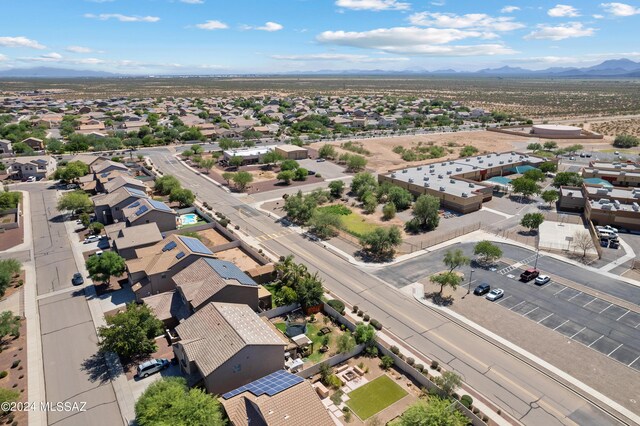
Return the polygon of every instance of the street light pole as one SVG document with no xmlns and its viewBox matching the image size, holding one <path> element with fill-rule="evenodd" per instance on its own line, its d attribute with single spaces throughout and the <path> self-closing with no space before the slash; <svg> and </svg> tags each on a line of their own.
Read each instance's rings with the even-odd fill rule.
<svg viewBox="0 0 640 426">
<path fill-rule="evenodd" d="M 471 293 L 470 292 L 470 287 L 472 280 L 472 276 L 475 271 L 475 270 L 472 269 L 470 272 L 470 276 L 468 284 L 468 289 L 467 294 Z"/>
<path fill-rule="evenodd" d="M 539 254 L 539 247 L 536 252 L 536 256 L 535 260 L 534 269 L 537 269 L 537 265 Z"/>
</svg>

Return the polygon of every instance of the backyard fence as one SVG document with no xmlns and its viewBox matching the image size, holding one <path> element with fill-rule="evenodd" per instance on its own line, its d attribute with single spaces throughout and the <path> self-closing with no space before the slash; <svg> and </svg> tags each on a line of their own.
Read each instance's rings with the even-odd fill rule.
<svg viewBox="0 0 640 426">
<path fill-rule="evenodd" d="M 287 314 L 288 313 L 300 308 L 300 303 L 295 303 L 293 304 L 278 307 L 265 311 L 259 313 L 258 315 L 265 318 L 269 319 Z"/>
<path fill-rule="evenodd" d="M 365 346 L 364 344 L 360 344 L 355 347 L 352 351 L 344 353 L 340 353 L 333 356 L 320 363 L 315 364 L 311 366 L 306 369 L 295 374 L 306 379 L 314 375 L 319 373 L 322 364 L 326 364 L 332 367 L 337 365 L 348 360 L 349 359 L 358 355 L 364 350 Z"/>
<path fill-rule="evenodd" d="M 431 247 L 478 230 L 482 228 L 482 222 L 476 222 L 476 223 L 444 232 L 436 235 L 429 236 L 429 234 L 425 234 L 425 239 L 411 243 L 406 241 L 402 243 L 398 251 L 405 254 L 411 253 Z"/>
</svg>

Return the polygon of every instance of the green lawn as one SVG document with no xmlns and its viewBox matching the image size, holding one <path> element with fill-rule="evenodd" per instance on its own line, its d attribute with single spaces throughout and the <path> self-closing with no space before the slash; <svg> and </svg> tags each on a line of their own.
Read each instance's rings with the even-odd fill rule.
<svg viewBox="0 0 640 426">
<path fill-rule="evenodd" d="M 359 237 L 365 234 L 374 230 L 378 225 L 373 224 L 367 221 L 365 217 L 357 213 L 352 212 L 351 214 L 347 215 L 341 216 L 341 220 L 343 224 L 345 231 L 357 237 Z"/>
<path fill-rule="evenodd" d="M 275 284 L 264 284 L 266 285 L 262 285 L 271 293 L 272 297 L 272 308 L 275 308 L 276 306 L 275 302 L 275 298 L 278 288 L 279 287 Z"/>
<path fill-rule="evenodd" d="M 311 362 L 316 363 L 322 360 L 324 354 L 319 351 L 322 345 L 322 341 L 323 337 L 318 335 L 319 328 L 315 324 L 307 323 L 307 331 L 306 335 L 313 343 L 313 353 L 306 359 Z"/>
<path fill-rule="evenodd" d="M 286 324 L 283 322 L 282 322 L 274 324 L 276 325 L 274 326 L 284 334 L 286 331 Z"/>
<path fill-rule="evenodd" d="M 383 375 L 348 394 L 349 399 L 346 404 L 357 414 L 360 419 L 365 420 L 386 408 L 406 396 L 407 392 L 389 377 L 387 375 Z"/>
</svg>

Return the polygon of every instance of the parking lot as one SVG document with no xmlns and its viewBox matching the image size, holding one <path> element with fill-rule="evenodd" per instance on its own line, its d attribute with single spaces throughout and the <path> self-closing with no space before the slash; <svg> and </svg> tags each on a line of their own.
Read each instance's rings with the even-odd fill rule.
<svg viewBox="0 0 640 426">
<path fill-rule="evenodd" d="M 494 303 L 501 307 L 531 320 L 601 353 L 640 372 L 640 314 L 618 305 L 553 281 L 541 286 L 536 285 L 533 280 L 525 284 L 517 279 L 524 269 L 503 264 L 504 268 L 499 268 L 494 271 L 478 270 L 474 273 L 474 284 L 487 281 L 494 288 L 502 288 L 505 292 L 505 296 Z M 478 302 L 492 304 L 487 299 Z"/>
</svg>

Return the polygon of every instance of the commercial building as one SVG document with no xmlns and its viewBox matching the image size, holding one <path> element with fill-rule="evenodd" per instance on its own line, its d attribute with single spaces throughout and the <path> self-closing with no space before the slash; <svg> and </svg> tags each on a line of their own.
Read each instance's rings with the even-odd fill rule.
<svg viewBox="0 0 640 426">
<path fill-rule="evenodd" d="M 588 167 L 583 169 L 582 174 L 582 178 L 597 178 L 605 180 L 615 186 L 628 187 L 640 187 L 640 164 L 629 162 L 624 163 L 622 162 L 605 162 L 591 161 Z"/>
<path fill-rule="evenodd" d="M 243 164 L 252 164 L 259 163 L 263 156 L 269 152 L 273 151 L 276 147 L 274 144 L 269 146 L 258 147 L 243 149 L 235 149 L 223 151 L 223 159 L 228 162 L 232 157 L 238 157 L 242 158 Z"/>
<path fill-rule="evenodd" d="M 306 159 L 308 156 L 308 151 L 306 148 L 295 145 L 291 145 L 287 144 L 288 145 L 280 145 L 275 147 L 275 152 L 281 155 L 285 159 L 291 159 L 295 160 Z"/>
<path fill-rule="evenodd" d="M 536 135 L 561 138 L 566 137 L 579 137 L 583 130 L 579 127 L 565 125 L 545 124 L 540 124 L 538 125 L 532 125 L 532 133 Z"/>
<path fill-rule="evenodd" d="M 440 198 L 442 207 L 463 213 L 468 213 L 481 209 L 482 203 L 492 199 L 493 185 L 484 181 L 496 176 L 502 176 L 520 173 L 528 168 L 535 167 L 550 160 L 530 155 L 513 152 L 504 152 L 464 158 L 397 170 L 387 174 L 379 174 L 378 179 L 379 183 L 388 182 L 406 189 L 416 195 L 428 194 Z"/>
<path fill-rule="evenodd" d="M 581 187 L 560 187 L 559 209 L 567 211 L 578 211 L 583 212 L 586 219 L 599 226 L 610 225 L 614 227 L 640 231 L 640 188 L 631 189 L 585 184 Z"/>
</svg>

